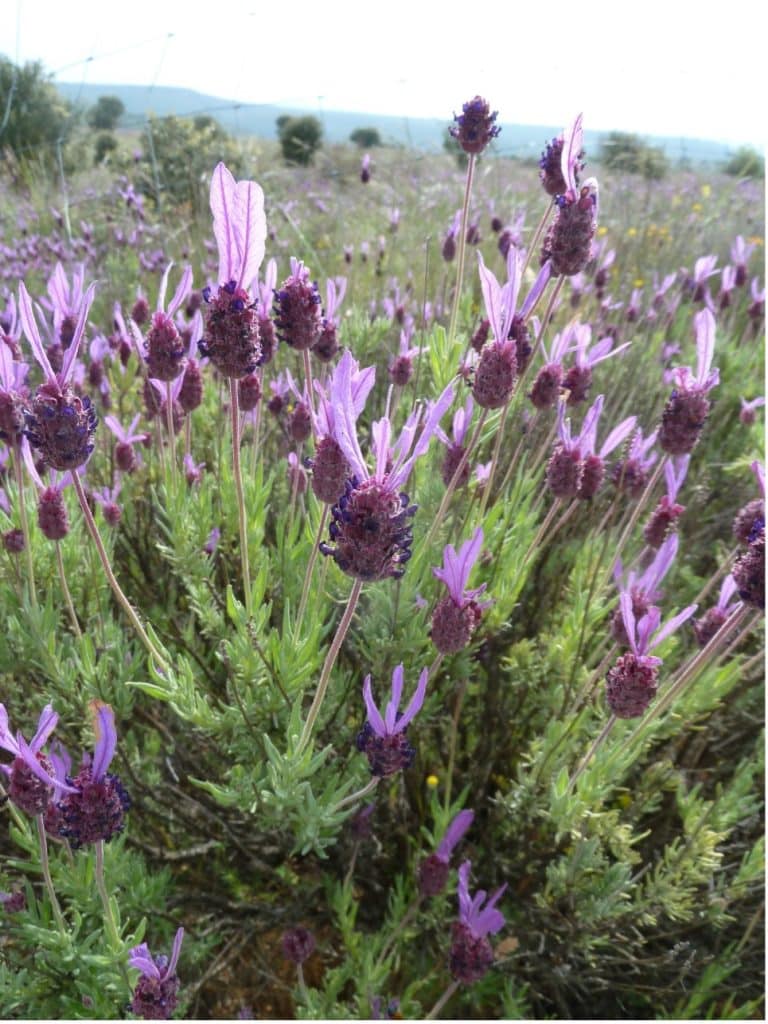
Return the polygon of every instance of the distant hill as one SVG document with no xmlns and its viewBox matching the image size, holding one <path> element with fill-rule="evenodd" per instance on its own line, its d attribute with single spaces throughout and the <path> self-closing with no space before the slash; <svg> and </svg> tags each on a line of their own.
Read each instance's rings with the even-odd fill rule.
<svg viewBox="0 0 768 1024">
<path fill-rule="evenodd" d="M 160 117 L 169 115 L 184 116 L 207 114 L 213 117 L 232 135 L 277 139 L 276 122 L 281 115 L 311 114 L 322 122 L 325 140 L 331 143 L 348 142 L 351 131 L 361 127 L 376 127 L 384 143 L 405 146 L 426 151 L 441 150 L 446 126 L 451 119 L 409 118 L 343 111 L 310 109 L 292 109 L 266 104 L 243 104 L 180 88 L 125 85 L 68 83 L 58 82 L 56 87 L 67 100 L 85 108 L 92 106 L 101 95 L 114 95 L 121 99 L 127 111 L 121 122 L 122 127 L 139 127 L 149 114 Z M 695 164 L 724 162 L 734 149 L 716 141 L 671 137 L 642 136 L 648 144 L 661 148 L 672 162 L 686 159 Z M 546 142 L 561 131 L 563 126 L 504 124 L 495 148 L 500 154 L 521 157 L 538 157 Z M 585 147 L 588 153 L 597 153 L 605 133 L 586 130 Z"/>
</svg>

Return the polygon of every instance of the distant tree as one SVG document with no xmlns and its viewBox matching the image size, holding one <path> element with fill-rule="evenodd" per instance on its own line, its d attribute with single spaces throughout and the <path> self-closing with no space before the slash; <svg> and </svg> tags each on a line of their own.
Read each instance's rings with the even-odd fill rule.
<svg viewBox="0 0 768 1024">
<path fill-rule="evenodd" d="M 118 142 L 114 135 L 109 132 L 102 132 L 95 138 L 94 157 L 94 164 L 98 165 L 104 162 L 107 157 L 118 149 Z"/>
<path fill-rule="evenodd" d="M 125 112 L 125 105 L 119 97 L 111 95 L 99 96 L 95 104 L 87 113 L 87 123 L 94 129 L 110 132 L 115 129 L 120 118 Z"/>
<path fill-rule="evenodd" d="M 197 213 L 207 207 L 211 171 L 219 161 L 224 161 L 236 178 L 242 170 L 242 161 L 236 141 L 212 118 L 206 117 L 191 119 L 170 116 L 161 118 L 149 118 L 139 171 L 139 183 L 143 192 L 158 202 L 165 200 L 178 204 L 187 203 Z"/>
<path fill-rule="evenodd" d="M 380 134 L 376 128 L 370 127 L 363 127 L 355 129 L 350 135 L 348 140 L 362 149 L 368 149 L 382 145 Z"/>
<path fill-rule="evenodd" d="M 737 177 L 748 178 L 764 178 L 765 174 L 764 158 L 753 148 L 746 146 L 736 150 L 723 167 L 724 172 Z"/>
<path fill-rule="evenodd" d="M 56 159 L 57 145 L 67 140 L 77 120 L 72 109 L 48 79 L 40 62 L 30 62 L 18 67 L 5 57 L 0 56 L 0 151 L 9 148 L 20 161 L 37 160 L 51 165 Z"/>
<path fill-rule="evenodd" d="M 287 163 L 307 166 L 312 163 L 315 153 L 322 143 L 322 126 L 318 119 L 311 116 L 293 117 L 286 115 L 281 115 L 277 120 L 278 136 L 280 143 L 283 157 Z"/>
<path fill-rule="evenodd" d="M 658 180 L 664 177 L 668 170 L 668 161 L 662 149 L 648 145 L 638 135 L 619 132 L 611 132 L 606 136 L 601 145 L 600 160 L 608 168 L 618 171 L 639 174 L 650 180 Z"/>
</svg>

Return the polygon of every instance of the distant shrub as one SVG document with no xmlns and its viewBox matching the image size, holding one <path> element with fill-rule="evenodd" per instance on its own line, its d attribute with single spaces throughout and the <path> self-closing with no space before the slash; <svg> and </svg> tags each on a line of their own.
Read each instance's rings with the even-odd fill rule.
<svg viewBox="0 0 768 1024">
<path fill-rule="evenodd" d="M 224 161 L 236 176 L 240 172 L 242 165 L 240 154 L 234 139 L 211 117 L 205 116 L 189 119 L 170 116 L 161 118 L 149 118 L 146 130 L 141 163 L 140 182 L 142 191 L 156 201 L 167 198 L 176 203 L 189 203 L 194 211 L 198 212 L 207 207 L 210 171 L 220 161 Z"/>
<path fill-rule="evenodd" d="M 118 149 L 118 142 L 114 135 L 109 132 L 102 132 L 95 138 L 94 159 L 94 165 L 102 164 L 106 158 Z"/>
<path fill-rule="evenodd" d="M 362 149 L 368 149 L 382 145 L 380 134 L 377 129 L 370 127 L 362 127 L 354 130 L 349 137 L 349 141 L 356 145 Z"/>
<path fill-rule="evenodd" d="M 87 121 L 91 128 L 110 132 L 114 130 L 120 118 L 125 112 L 124 103 L 117 96 L 109 95 L 99 96 L 95 105 L 88 110 Z"/>
<path fill-rule="evenodd" d="M 8 149 L 21 161 L 35 160 L 52 167 L 56 159 L 57 145 L 67 140 L 77 120 L 70 106 L 46 77 L 41 62 L 30 62 L 18 67 L 5 57 L 0 56 L 0 150 Z"/>
<path fill-rule="evenodd" d="M 600 160 L 608 168 L 618 171 L 638 174 L 650 180 L 659 180 L 665 176 L 669 168 L 667 157 L 659 147 L 650 146 L 635 134 L 612 132 L 603 140 L 600 153 Z"/>
<path fill-rule="evenodd" d="M 724 172 L 733 176 L 747 178 L 764 178 L 765 174 L 764 159 L 757 151 L 750 147 L 745 146 L 736 150 L 723 167 Z"/>
<path fill-rule="evenodd" d="M 318 119 L 312 116 L 292 117 L 287 115 L 283 115 L 277 119 L 278 136 L 283 157 L 287 163 L 308 166 L 312 164 L 315 153 L 322 143 L 322 126 Z"/>
</svg>

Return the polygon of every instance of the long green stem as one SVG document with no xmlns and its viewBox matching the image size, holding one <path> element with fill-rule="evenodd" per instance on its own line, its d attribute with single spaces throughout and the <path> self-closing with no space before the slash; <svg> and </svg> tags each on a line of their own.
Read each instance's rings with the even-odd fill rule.
<svg viewBox="0 0 768 1024">
<path fill-rule="evenodd" d="M 177 486 L 176 449 L 176 441 L 173 418 L 173 400 L 171 386 L 171 381 L 166 381 L 166 399 L 165 403 L 166 411 L 166 427 L 168 435 L 168 443 L 171 479 L 174 492 Z"/>
<path fill-rule="evenodd" d="M 35 817 L 39 843 L 41 869 L 45 885 L 57 924 L 62 934 L 66 934 L 66 927 L 59 903 L 54 889 L 50 871 L 47 841 L 43 815 L 38 813 Z"/>
<path fill-rule="evenodd" d="M 316 692 L 296 748 L 296 756 L 300 755 L 309 741 L 327 689 L 333 667 L 350 625 L 362 590 L 363 582 L 356 579 L 352 587 L 345 611 L 340 621 L 325 660 Z"/>
<path fill-rule="evenodd" d="M 535 233 L 526 251 L 526 256 L 521 275 L 521 280 L 523 279 L 532 255 L 536 248 L 539 239 L 555 207 L 554 203 L 550 201 L 538 225 Z"/>
<path fill-rule="evenodd" d="M 242 478 L 242 473 L 240 455 L 240 436 L 238 382 L 234 378 L 230 378 L 230 400 L 233 464 L 238 510 L 241 562 L 245 606 L 247 616 L 250 620 L 252 613 L 252 598 L 249 563 L 247 519 Z"/>
<path fill-rule="evenodd" d="M 393 930 L 386 942 L 376 962 L 376 968 L 380 967 L 384 962 L 396 940 L 416 913 L 422 901 L 423 896 L 419 892 L 408 907 L 403 916 Z"/>
<path fill-rule="evenodd" d="M 329 512 L 328 504 L 323 504 L 323 510 L 317 534 L 307 566 L 294 631 L 295 636 L 299 637 L 307 604 L 312 577 L 319 552 L 319 548 L 325 529 Z"/>
<path fill-rule="evenodd" d="M 429 1012 L 424 1019 L 429 1020 L 435 1019 L 449 1000 L 453 995 L 459 986 L 459 981 L 454 980 L 448 987 Z"/>
<path fill-rule="evenodd" d="M 104 871 L 104 840 L 98 840 L 95 845 L 95 879 L 103 909 L 107 933 L 113 952 L 119 955 L 123 953 L 123 943 L 120 937 L 114 917 L 107 890 Z M 120 971 L 126 985 L 130 985 L 124 956 L 120 955 L 119 964 Z"/>
<path fill-rule="evenodd" d="M 33 607 L 37 607 L 37 600 L 30 530 L 26 509 L 23 472 L 21 464 L 21 456 L 20 447 L 16 444 L 13 455 L 14 473 L 15 474 L 21 526 L 24 538 L 25 554 L 27 565 L 27 580 L 30 598 Z"/>
<path fill-rule="evenodd" d="M 469 205 L 475 166 L 475 155 L 470 153 L 467 168 L 467 173 L 462 213 L 461 227 L 457 257 L 457 270 L 455 288 L 448 337 L 448 347 L 450 351 L 455 335 L 458 316 L 458 311 L 463 283 Z"/>
<path fill-rule="evenodd" d="M 611 715 L 585 756 L 581 760 L 570 781 L 568 787 L 567 792 L 571 792 L 575 786 L 577 781 L 589 764 L 594 755 L 605 740 L 614 726 L 617 720 L 616 715 Z"/>
<path fill-rule="evenodd" d="M 466 448 L 463 455 L 456 468 L 443 496 L 440 506 L 423 543 L 423 550 L 427 551 L 434 536 L 442 521 L 453 494 L 471 453 L 478 441 L 489 410 L 484 408 L 469 443 Z"/>
<path fill-rule="evenodd" d="M 126 614 L 140 639 L 150 655 L 161 669 L 167 669 L 170 665 L 148 636 L 139 618 L 120 586 L 111 567 L 110 561 L 88 503 L 83 487 L 78 474 L 73 472 L 72 479 L 87 529 L 95 545 L 106 576 L 114 595 Z"/>
<path fill-rule="evenodd" d="M 68 611 L 73 631 L 75 635 L 79 640 L 82 636 L 69 587 L 67 581 L 63 561 L 60 542 L 55 542 L 57 566 L 61 585 Z"/>
<path fill-rule="evenodd" d="M 381 776 L 373 776 L 366 785 L 359 790 L 349 795 L 337 803 L 331 813 L 335 813 L 361 800 L 375 789 L 381 780 Z"/>
<path fill-rule="evenodd" d="M 508 402 L 504 408 L 499 426 L 498 425 L 489 474 L 482 492 L 480 507 L 478 518 L 481 522 L 484 517 L 488 500 L 494 479 L 499 457 L 503 435 L 512 402 Z"/>
<path fill-rule="evenodd" d="M 461 682 L 456 698 L 451 724 L 451 730 L 449 744 L 449 753 L 446 777 L 444 804 L 445 812 L 449 811 L 455 762 L 459 720 L 467 685 L 466 676 Z"/>
</svg>

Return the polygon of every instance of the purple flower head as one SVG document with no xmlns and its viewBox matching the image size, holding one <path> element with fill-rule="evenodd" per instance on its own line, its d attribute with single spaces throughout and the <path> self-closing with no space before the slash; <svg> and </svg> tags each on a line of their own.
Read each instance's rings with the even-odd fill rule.
<svg viewBox="0 0 768 1024">
<path fill-rule="evenodd" d="M 484 592 L 486 585 L 470 590 L 466 590 L 469 574 L 482 549 L 483 535 L 482 528 L 478 527 L 472 539 L 464 543 L 457 554 L 453 546 L 449 545 L 444 549 L 443 566 L 432 570 L 434 576 L 444 582 L 449 594 L 439 602 L 432 616 L 431 637 L 438 651 L 445 654 L 458 652 L 467 646 L 480 621 L 483 611 L 490 606 L 491 601 L 479 602 L 475 599 Z"/>
<path fill-rule="evenodd" d="M 516 342 L 509 340 L 517 313 L 516 307 L 521 283 L 522 262 L 520 251 L 511 245 L 507 257 L 507 281 L 502 287 L 495 276 L 484 264 L 482 254 L 478 251 L 480 282 L 487 316 L 494 338 L 493 343 L 483 346 L 474 376 L 473 387 L 474 400 L 482 407 L 492 409 L 503 407 L 511 396 L 518 370 Z"/>
<path fill-rule="evenodd" d="M 309 930 L 301 926 L 297 926 L 284 932 L 281 938 L 281 945 L 284 957 L 299 966 L 311 956 L 316 947 L 316 940 L 314 934 Z"/>
<path fill-rule="evenodd" d="M 36 731 L 28 744 L 20 731 L 14 737 L 10 731 L 8 715 L 4 704 L 0 703 L 0 747 L 13 755 L 15 760 L 9 765 L 0 765 L 0 769 L 9 779 L 8 795 L 13 803 L 30 816 L 44 815 L 57 783 L 51 758 L 41 751 L 58 723 L 58 716 L 50 705 L 46 705 L 39 718 Z"/>
<path fill-rule="evenodd" d="M 178 928 L 174 940 L 170 960 L 164 955 L 153 956 L 146 942 L 131 949 L 129 955 L 129 966 L 139 971 L 140 975 L 135 987 L 131 1004 L 131 1012 L 144 1019 L 170 1019 L 178 1004 L 178 991 L 180 983 L 176 971 L 184 935 L 184 928 Z"/>
<path fill-rule="evenodd" d="M 452 545 L 447 545 L 444 550 L 443 568 L 433 568 L 432 572 L 435 577 L 445 583 L 451 598 L 457 606 L 463 606 L 484 592 L 486 584 L 472 590 L 466 589 L 470 573 L 482 550 L 483 536 L 482 527 L 478 527 L 472 538 L 463 544 L 458 553 Z"/>
<path fill-rule="evenodd" d="M 340 276 L 334 279 L 328 279 L 326 283 L 326 302 L 319 337 L 313 346 L 312 350 L 316 357 L 323 362 L 330 362 L 339 350 L 338 330 L 340 325 L 338 311 L 345 294 L 347 285 L 347 278 Z"/>
<path fill-rule="evenodd" d="M 765 406 L 765 397 L 761 396 L 748 401 L 743 397 L 740 398 L 741 406 L 739 417 L 741 422 L 746 425 L 752 425 L 755 421 L 755 409 Z"/>
<path fill-rule="evenodd" d="M 498 932 L 505 924 L 504 916 L 495 906 L 507 888 L 506 882 L 486 901 L 486 892 L 480 889 L 473 898 L 469 892 L 469 875 L 472 863 L 464 861 L 458 870 L 458 888 L 459 918 L 452 928 L 452 943 L 450 953 L 450 970 L 454 979 L 465 984 L 470 984 L 480 979 L 492 965 L 494 957 L 493 950 L 487 936 Z"/>
<path fill-rule="evenodd" d="M 741 607 L 742 602 L 738 600 L 732 600 L 738 591 L 738 585 L 732 574 L 728 574 L 722 583 L 717 603 L 712 607 L 700 618 L 693 621 L 693 627 L 697 642 L 703 648 L 719 630 L 734 611 Z"/>
<path fill-rule="evenodd" d="M 461 116 L 454 114 L 454 123 L 448 129 L 451 136 L 456 139 L 463 150 L 467 153 L 473 155 L 480 154 L 494 138 L 499 135 L 501 128 L 495 124 L 498 112 L 491 112 L 488 101 L 476 95 L 473 99 L 463 104 Z"/>
<path fill-rule="evenodd" d="M 277 337 L 296 351 L 311 349 L 319 340 L 322 328 L 322 308 L 321 299 L 316 283 L 311 281 L 309 271 L 300 260 L 290 257 L 291 273 L 274 293 L 273 316 Z"/>
<path fill-rule="evenodd" d="M 21 362 L 18 341 L 21 333 L 21 329 L 16 311 L 15 299 L 12 294 L 9 299 L 7 332 L 0 328 L 0 439 L 12 445 L 19 444 L 24 430 L 24 406 L 27 396 L 26 380 L 29 369 L 28 364 Z"/>
<path fill-rule="evenodd" d="M 583 115 L 579 114 L 571 126 L 560 135 L 554 138 L 546 147 L 539 162 L 541 183 L 546 193 L 553 197 L 567 192 L 569 188 L 577 189 L 578 185 L 578 172 L 583 169 L 583 132 L 582 127 Z"/>
<path fill-rule="evenodd" d="M 606 693 L 608 705 L 615 716 L 621 718 L 634 718 L 642 715 L 655 695 L 658 687 L 658 671 L 662 660 L 649 653 L 693 615 L 698 605 L 690 605 L 660 628 L 661 611 L 654 605 L 638 620 L 633 609 L 633 600 L 629 593 L 623 592 L 620 597 L 621 611 L 625 631 L 629 641 L 630 650 L 619 658 L 606 675 Z"/>
<path fill-rule="evenodd" d="M 69 840 L 71 846 L 75 848 L 100 841 L 108 841 L 124 829 L 124 817 L 130 806 L 130 799 L 118 777 L 107 771 L 114 756 L 117 740 L 113 711 L 110 706 L 99 701 L 92 701 L 91 706 L 96 742 L 92 758 L 85 755 L 78 775 L 66 780 L 71 787 L 58 805 L 60 816 L 59 834 Z"/>
<path fill-rule="evenodd" d="M 474 812 L 470 810 L 462 810 L 454 818 L 449 825 L 443 838 L 434 853 L 428 856 L 420 865 L 418 878 L 419 890 L 423 896 L 434 896 L 443 890 L 448 876 L 450 859 L 453 851 L 470 827 L 474 819 Z"/>
<path fill-rule="evenodd" d="M 648 611 L 652 604 L 660 599 L 663 595 L 659 588 L 660 584 L 672 565 L 677 554 L 679 543 L 678 534 L 671 534 L 660 546 L 649 566 L 641 572 L 630 570 L 624 583 L 621 582 L 622 572 L 622 565 L 619 559 L 614 568 L 614 578 L 619 587 L 620 605 L 615 614 L 612 622 L 613 636 L 617 643 L 626 646 L 630 644 L 629 635 L 626 631 L 621 605 L 621 597 L 627 595 L 631 598 L 634 617 L 639 619 Z"/>
<path fill-rule="evenodd" d="M 596 495 L 602 485 L 605 474 L 605 461 L 609 454 L 623 442 L 636 425 L 636 417 L 632 416 L 625 419 L 609 433 L 599 450 L 596 452 L 598 420 L 602 411 L 603 396 L 599 396 L 585 417 L 581 432 L 579 445 L 582 457 L 582 477 L 577 496 L 582 499 L 590 499 Z"/>
<path fill-rule="evenodd" d="M 192 288 L 192 268 L 187 266 L 166 311 L 164 307 L 169 275 L 173 264 L 169 263 L 161 279 L 156 310 L 151 319 L 151 325 L 145 343 L 147 372 L 150 377 L 164 381 L 171 381 L 183 373 L 187 361 L 186 344 L 173 319 L 176 313 L 184 303 Z"/>
<path fill-rule="evenodd" d="M 208 305 L 204 337 L 199 343 L 200 352 L 209 358 L 223 376 L 239 379 L 254 371 L 261 360 L 258 315 L 249 290 L 257 275 L 264 255 L 266 232 L 263 191 L 255 182 L 246 181 L 236 182 L 223 163 L 219 163 L 213 173 L 210 194 L 213 228 L 219 255 L 219 287 L 214 297 L 208 287 L 202 293 Z"/>
<path fill-rule="evenodd" d="M 62 470 L 74 469 L 88 461 L 94 448 L 94 438 L 97 420 L 90 398 L 77 396 L 72 385 L 75 364 L 96 286 L 92 283 L 84 294 L 70 344 L 63 357 L 61 369 L 57 374 L 52 368 L 41 338 L 30 297 L 22 281 L 19 286 L 19 312 L 22 328 L 43 371 L 46 380 L 34 393 L 29 410 L 26 414 L 26 433 L 32 445 L 39 450 L 47 463 L 54 468 Z"/>
<path fill-rule="evenodd" d="M 330 398 L 334 411 L 333 436 L 350 467 L 352 475 L 345 483 L 344 492 L 331 509 L 330 537 L 336 547 L 324 543 L 319 547 L 322 553 L 333 557 L 341 570 L 356 579 L 370 581 L 403 576 L 405 563 L 410 557 L 411 531 L 409 521 L 417 511 L 400 489 L 404 486 L 417 459 L 425 453 L 441 419 L 453 400 L 453 387 L 449 385 L 434 403 L 428 403 L 426 413 L 419 407 L 409 416 L 398 438 L 391 446 L 391 424 L 388 415 L 374 423 L 372 428 L 375 469 L 370 472 L 363 457 L 357 437 L 353 361 L 339 366 L 331 381 Z"/>
<path fill-rule="evenodd" d="M 360 176 L 361 182 L 365 184 L 369 182 L 371 175 L 370 164 L 371 166 L 371 159 L 369 154 L 365 154 L 362 158 L 360 172 Z"/>
<path fill-rule="evenodd" d="M 260 186 L 252 181 L 237 181 L 221 161 L 213 172 L 210 191 L 210 203 L 213 219 L 213 229 L 219 255 L 218 279 L 220 283 L 234 282 L 235 289 L 249 289 L 255 280 L 264 257 L 267 227 L 264 211 L 264 195 Z"/>
<path fill-rule="evenodd" d="M 637 428 L 628 450 L 626 458 L 617 462 L 614 466 L 612 472 L 612 480 L 619 489 L 626 492 L 633 498 L 641 497 L 647 483 L 649 470 L 659 456 L 651 450 L 658 437 L 656 430 L 644 438 L 642 428 Z"/>
<path fill-rule="evenodd" d="M 659 443 L 662 449 L 672 455 L 689 454 L 697 442 L 710 408 L 707 392 L 719 383 L 719 371 L 711 368 L 715 342 L 715 317 L 708 308 L 703 308 L 694 318 L 697 352 L 697 369 L 695 375 L 688 366 L 675 368 L 673 375 L 676 385 L 664 409 L 659 436 Z"/>
<path fill-rule="evenodd" d="M 555 202 L 558 209 L 557 216 L 547 231 L 542 247 L 540 261 L 542 265 L 550 261 L 553 275 L 573 276 L 583 271 L 591 257 L 599 210 L 599 187 L 595 177 L 588 178 L 578 190 L 573 177 L 566 192 L 556 197 Z M 562 160 L 567 160 L 567 148 L 564 143 Z"/>
<path fill-rule="evenodd" d="M 386 777 L 410 766 L 415 753 L 405 734 L 405 730 L 423 705 L 429 673 L 426 668 L 422 670 L 417 687 L 405 711 L 400 714 L 399 707 L 403 691 L 404 669 L 402 663 L 394 669 L 392 677 L 391 696 L 383 718 L 373 699 L 370 674 L 364 678 L 363 695 L 367 711 L 367 721 L 358 735 L 356 743 L 358 750 L 367 754 L 372 774 L 381 777 Z"/>
<path fill-rule="evenodd" d="M 692 277 L 690 280 L 690 287 L 694 301 L 700 301 L 711 302 L 711 298 L 708 287 L 706 283 L 709 278 L 717 273 L 717 255 L 707 255 L 696 260 L 694 266 Z"/>
<path fill-rule="evenodd" d="M 690 459 L 689 455 L 668 459 L 665 464 L 664 469 L 667 488 L 667 492 L 660 500 L 644 529 L 644 538 L 650 547 L 658 549 L 676 526 L 677 521 L 686 508 L 675 501 L 686 476 Z"/>
<path fill-rule="evenodd" d="M 577 404 L 587 399 L 591 385 L 593 367 L 628 347 L 629 341 L 614 349 L 614 339 L 609 335 L 590 347 L 592 332 L 589 324 L 575 324 L 572 329 L 575 340 L 573 347 L 575 363 L 564 376 L 561 386 L 568 391 L 567 402 L 571 405 Z"/>
<path fill-rule="evenodd" d="M 109 415 L 105 417 L 104 423 L 117 439 L 114 452 L 116 465 L 121 472 L 132 473 L 141 463 L 141 456 L 134 451 L 134 446 L 145 442 L 147 436 L 146 432 L 136 432 L 141 416 L 140 412 L 132 420 L 128 428 L 124 428 L 116 417 Z"/>
<path fill-rule="evenodd" d="M 390 377 L 395 385 L 403 387 L 408 383 L 413 373 L 413 359 L 426 349 L 410 345 L 413 334 L 413 324 L 409 317 L 409 323 L 400 332 L 398 354 L 390 363 L 388 370 Z"/>
<path fill-rule="evenodd" d="M 66 350 L 72 342 L 84 296 L 83 287 L 85 270 L 82 264 L 73 271 L 71 283 L 68 279 L 61 263 L 57 262 L 54 272 L 47 282 L 48 300 L 42 299 L 40 303 L 53 313 L 54 338 Z"/>
</svg>

